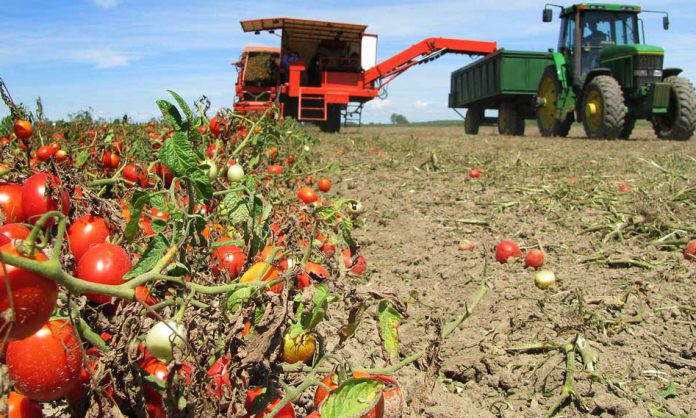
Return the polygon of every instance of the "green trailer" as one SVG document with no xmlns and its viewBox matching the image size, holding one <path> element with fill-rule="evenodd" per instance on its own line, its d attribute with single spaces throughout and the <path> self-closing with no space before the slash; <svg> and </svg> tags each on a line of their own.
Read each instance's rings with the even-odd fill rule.
<svg viewBox="0 0 696 418">
<path fill-rule="evenodd" d="M 546 67 L 553 64 L 551 55 L 546 52 L 517 51 L 501 49 L 478 60 L 452 73 L 449 108 L 466 108 L 465 127 L 466 134 L 477 134 L 480 126 L 484 119 L 485 109 L 494 109 L 499 111 L 498 123 L 499 133 L 509 135 L 524 135 L 525 119 L 535 119 L 535 100 L 540 76 Z"/>
</svg>

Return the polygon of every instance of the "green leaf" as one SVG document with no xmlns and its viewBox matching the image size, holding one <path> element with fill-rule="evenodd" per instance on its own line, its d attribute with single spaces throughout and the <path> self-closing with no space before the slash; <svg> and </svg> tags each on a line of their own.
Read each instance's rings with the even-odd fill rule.
<svg viewBox="0 0 696 418">
<path fill-rule="evenodd" d="M 149 202 L 151 198 L 149 194 L 141 190 L 135 190 L 130 200 L 130 219 L 124 231 L 124 235 L 127 241 L 131 242 L 137 236 L 139 223 L 143 207 Z"/>
<path fill-rule="evenodd" d="M 196 190 L 203 198 L 208 199 L 212 197 L 214 192 L 212 184 L 210 179 L 201 169 L 195 168 L 186 175 L 185 177 L 192 181 Z"/>
<path fill-rule="evenodd" d="M 81 151 L 78 154 L 75 160 L 74 166 L 79 169 L 88 160 L 90 155 L 89 152 L 89 148 L 86 148 Z"/>
<path fill-rule="evenodd" d="M 361 302 L 352 306 L 351 306 L 347 323 L 340 328 L 339 333 L 339 345 L 341 344 L 349 338 L 356 332 L 358 327 L 362 321 L 364 314 L 368 307 L 364 302 Z"/>
<path fill-rule="evenodd" d="M 336 389 L 330 393 L 328 397 L 319 405 L 319 411 L 322 418 L 360 418 L 367 414 L 371 409 L 375 407 L 380 400 L 384 388 L 384 384 L 378 380 L 362 379 L 349 379 L 342 384 Z"/>
<path fill-rule="evenodd" d="M 391 361 L 398 360 L 399 351 L 398 328 L 401 322 L 401 317 L 398 311 L 392 307 L 390 302 L 386 299 L 380 301 L 378 308 L 379 326 L 380 335 L 382 339 L 384 348 L 387 355 Z"/>
<path fill-rule="evenodd" d="M 157 100 L 156 102 L 161 111 L 166 122 L 172 126 L 175 131 L 180 131 L 183 129 L 183 125 L 181 116 L 177 108 L 171 103 L 165 100 Z"/>
<path fill-rule="evenodd" d="M 670 382 L 670 384 L 665 388 L 657 392 L 657 395 L 665 399 L 676 396 L 676 386 L 674 382 Z"/>
<path fill-rule="evenodd" d="M 191 109 L 183 98 L 175 92 L 171 90 L 167 90 L 174 98 L 177 102 L 179 106 L 182 110 L 187 120 L 187 125 L 190 126 L 193 124 L 193 113 Z"/>
<path fill-rule="evenodd" d="M 352 237 L 353 223 L 349 217 L 345 216 L 341 218 L 341 222 L 340 226 L 342 235 L 344 240 L 349 246 L 353 246 L 354 242 Z"/>
<path fill-rule="evenodd" d="M 196 169 L 197 163 L 197 159 L 191 143 L 185 133 L 180 132 L 176 132 L 173 136 L 165 141 L 159 152 L 159 157 L 163 164 L 177 177 L 184 177 Z"/>
<path fill-rule="evenodd" d="M 127 280 L 151 270 L 165 254 L 169 248 L 169 244 L 166 238 L 161 234 L 159 234 L 150 240 L 147 248 L 140 259 L 136 264 L 123 278 Z"/>
<path fill-rule="evenodd" d="M 253 293 L 253 289 L 249 287 L 243 287 L 235 290 L 230 293 L 227 300 L 227 310 L 233 313 L 239 308 L 243 307 L 246 303 L 251 297 Z"/>
<path fill-rule="evenodd" d="M 222 209 L 219 213 L 233 224 L 246 223 L 251 217 L 249 210 L 242 192 L 236 193 L 230 193 L 227 194 L 222 203 Z"/>
<path fill-rule="evenodd" d="M 302 326 L 306 330 L 310 330 L 317 326 L 324 318 L 328 309 L 329 302 L 335 300 L 335 299 L 325 284 L 320 284 L 315 287 L 315 291 L 313 297 L 312 296 L 313 307 L 309 314 L 303 315 L 301 319 Z"/>
</svg>

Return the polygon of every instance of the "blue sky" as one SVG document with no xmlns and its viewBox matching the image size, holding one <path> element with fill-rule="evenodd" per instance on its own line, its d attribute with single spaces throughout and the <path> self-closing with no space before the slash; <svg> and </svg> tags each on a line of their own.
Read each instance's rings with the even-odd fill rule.
<svg viewBox="0 0 696 418">
<path fill-rule="evenodd" d="M 499 46 L 511 49 L 545 50 L 557 45 L 558 20 L 548 25 L 541 22 L 542 0 L 446 0 L 431 2 L 417 0 L 372 2 L 363 0 L 343 1 L 290 1 L 76 0 L 64 1 L 48 0 L 18 1 L 0 0 L 0 77 L 4 79 L 16 100 L 33 106 L 37 96 L 41 96 L 46 114 L 53 119 L 91 107 L 96 115 L 112 119 L 126 113 L 141 121 L 160 114 L 154 100 L 167 96 L 166 89 L 176 90 L 188 100 L 194 100 L 204 94 L 211 99 L 214 109 L 223 106 L 231 107 L 236 74 L 231 65 L 245 45 L 279 45 L 279 38 L 269 34 L 255 35 L 241 32 L 239 20 L 282 16 L 368 24 L 368 32 L 379 34 L 378 60 L 383 60 L 426 37 L 437 36 L 497 41 Z M 372 102 L 364 114 L 364 121 L 388 121 L 390 113 L 403 113 L 411 120 L 451 119 L 457 117 L 447 106 L 450 72 L 470 62 L 467 56 L 453 55 L 410 70 L 392 83 L 386 100 Z M 696 17 L 696 2 L 692 0 L 646 0 L 639 4 L 645 9 L 664 9 L 671 13 L 671 29 L 664 32 L 659 15 L 644 15 L 648 43 L 660 45 L 666 49 L 666 66 L 682 66 L 687 77 L 696 81 L 696 30 L 692 27 Z M 0 117 L 9 113 L 4 106 L 0 106 Z M 556 0 L 563 5 L 571 1 Z"/>
</svg>

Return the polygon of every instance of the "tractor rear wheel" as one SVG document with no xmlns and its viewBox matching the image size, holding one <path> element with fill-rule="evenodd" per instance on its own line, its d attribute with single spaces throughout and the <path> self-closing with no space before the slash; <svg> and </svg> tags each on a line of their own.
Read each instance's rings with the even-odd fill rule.
<svg viewBox="0 0 696 418">
<path fill-rule="evenodd" d="M 537 92 L 537 96 L 542 104 L 537 108 L 536 113 L 537 125 L 541 135 L 545 137 L 558 136 L 564 137 L 568 135 L 573 121 L 573 115 L 570 111 L 563 120 L 556 119 L 556 113 L 558 102 L 562 88 L 556 70 L 554 66 L 549 66 L 544 71 L 541 78 Z"/>
<path fill-rule="evenodd" d="M 624 128 L 626 115 L 626 109 L 623 94 L 620 85 L 613 77 L 606 75 L 599 75 L 592 79 L 584 90 L 582 101 L 583 123 L 586 135 L 590 138 L 595 138 L 614 139 L 618 138 Z"/>
<path fill-rule="evenodd" d="M 523 112 L 517 107 L 515 103 L 509 102 L 503 102 L 500 106 L 498 120 L 498 130 L 501 135 L 508 135 L 523 136 L 525 128 L 525 120 Z"/>
<path fill-rule="evenodd" d="M 656 134 L 660 139 L 679 140 L 689 140 L 693 134 L 696 127 L 696 93 L 693 86 L 690 81 L 685 78 L 677 76 L 672 76 L 663 80 L 671 86 L 669 106 L 666 114 L 653 116 L 653 126 Z"/>
<path fill-rule="evenodd" d="M 471 135 L 477 135 L 479 131 L 479 128 L 483 118 L 484 114 L 484 109 L 477 107 L 469 107 L 466 112 L 464 125 L 465 127 L 465 133 Z"/>
</svg>

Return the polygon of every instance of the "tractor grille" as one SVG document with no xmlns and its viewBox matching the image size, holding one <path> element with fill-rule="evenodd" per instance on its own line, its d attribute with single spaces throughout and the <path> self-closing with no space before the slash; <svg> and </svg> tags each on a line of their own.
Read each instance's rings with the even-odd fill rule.
<svg viewBox="0 0 696 418">
<path fill-rule="evenodd" d="M 634 70 L 647 70 L 649 75 L 647 76 L 635 76 L 636 86 L 650 84 L 661 81 L 661 77 L 657 77 L 653 75 L 654 70 L 661 70 L 663 65 L 663 55 L 638 55 L 634 57 Z"/>
</svg>

